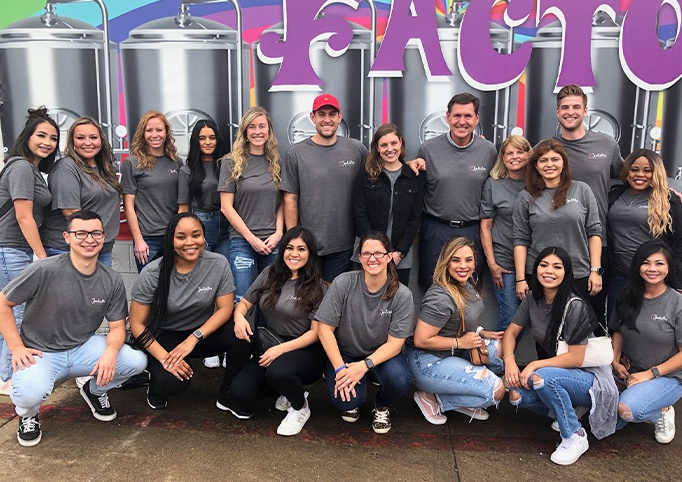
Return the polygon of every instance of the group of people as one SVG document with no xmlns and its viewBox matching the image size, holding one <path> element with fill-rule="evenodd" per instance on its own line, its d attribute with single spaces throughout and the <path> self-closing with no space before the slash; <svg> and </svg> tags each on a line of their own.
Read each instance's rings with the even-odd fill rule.
<svg viewBox="0 0 682 482">
<path fill-rule="evenodd" d="M 315 135 L 290 147 L 281 160 L 270 116 L 259 106 L 245 112 L 230 151 L 215 122 L 201 119 L 193 128 L 187 162 L 178 160 L 169 121 L 160 112 L 146 112 L 138 125 L 118 184 L 109 145 L 99 125 L 89 118 L 78 119 L 68 132 L 66 156 L 55 161 L 60 131 L 45 110 L 32 111 L 0 174 L 1 261 L 5 266 L 0 295 L 0 333 L 4 339 L 0 375 L 12 379 L 11 396 L 20 417 L 18 440 L 23 446 L 37 445 L 42 435 L 37 408 L 62 378 L 85 376 L 80 391 L 96 418 L 109 422 L 117 416 L 105 392 L 146 368 L 149 375 L 147 403 L 153 410 L 166 409 L 170 399 L 187 389 L 194 374 L 189 358 L 203 359 L 206 366 L 225 367 L 215 406 L 241 419 L 251 419 L 262 396 L 278 396 L 275 407 L 287 413 L 276 432 L 287 437 L 299 433 L 312 414 L 305 387 L 324 377 L 332 402 L 346 422 L 358 421 L 370 381 L 378 385 L 371 424 L 377 434 L 391 430 L 390 407 L 415 385 L 414 400 L 429 423 L 444 424 L 449 410 L 483 421 L 508 392 L 511 403 L 551 417 L 562 441 L 550 458 L 557 464 L 570 465 L 589 447 L 580 419 L 589 409 L 592 434 L 602 439 L 629 422 L 655 422 L 655 439 L 664 444 L 674 439 L 674 404 L 682 395 L 682 304 L 675 279 L 682 243 L 676 235 L 681 200 L 668 188 L 664 165 L 654 151 L 636 150 L 623 162 L 615 139 L 584 128 L 588 97 L 573 84 L 559 91 L 556 110 L 562 133 L 533 147 L 521 136 L 510 136 L 499 149 L 473 132 L 479 120 L 479 99 L 468 93 L 455 95 L 447 105 L 448 132 L 424 142 L 416 159 L 407 161 L 400 128 L 388 123 L 377 128 L 368 151 L 359 141 L 336 135 L 343 116 L 337 98 L 326 93 L 315 98 L 311 111 Z M 132 341 L 124 344 L 127 309 L 122 280 L 109 266 L 119 222 L 118 205 L 121 196 L 140 273 L 132 289 L 129 322 Z M 484 303 L 479 294 L 484 258 L 491 271 L 500 317 L 495 330 L 479 326 Z M 613 364 L 584 365 L 593 336 L 612 332 Z M 514 359 L 515 342 L 528 327 L 539 357 L 521 370 Z M 419 260 L 419 284 L 426 290 L 417 318 L 408 281 L 414 258 Z M 74 304 L 82 310 L 75 325 L 65 313 Z M 110 325 L 108 336 L 94 334 L 104 317 Z M 56 305 L 44 297 L 51 289 L 63 294 Z M 609 192 L 609 179 L 617 177 L 624 183 Z M 55 259 L 31 263 L 33 255 Z M 419 233 L 418 253 L 411 246 Z"/>
</svg>

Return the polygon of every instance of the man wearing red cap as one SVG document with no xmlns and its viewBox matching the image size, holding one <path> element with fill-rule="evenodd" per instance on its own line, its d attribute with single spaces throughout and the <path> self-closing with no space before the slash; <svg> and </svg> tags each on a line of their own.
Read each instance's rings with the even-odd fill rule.
<svg viewBox="0 0 682 482">
<path fill-rule="evenodd" d="M 354 223 L 351 196 L 356 175 L 368 155 L 367 148 L 358 140 L 336 135 L 342 116 L 338 100 L 331 94 L 322 94 L 315 98 L 310 118 L 316 130 L 313 136 L 291 146 L 285 154 L 280 188 L 283 192 L 285 225 L 287 229 L 297 225 L 304 226 L 312 231 L 316 238 L 324 280 L 330 283 L 337 275 L 349 270 L 354 240 Z"/>
</svg>

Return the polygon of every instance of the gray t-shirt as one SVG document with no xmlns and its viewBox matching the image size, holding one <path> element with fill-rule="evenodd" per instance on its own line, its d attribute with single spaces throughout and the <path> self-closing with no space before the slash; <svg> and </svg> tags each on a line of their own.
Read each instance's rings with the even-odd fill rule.
<svg viewBox="0 0 682 482">
<path fill-rule="evenodd" d="M 122 169 L 122 184 L 124 194 L 135 194 L 135 210 L 142 236 L 160 236 L 164 234 L 167 224 L 178 211 L 178 176 L 182 163 L 178 161 L 173 161 L 167 157 L 157 157 L 153 169 L 137 168 L 138 160 L 133 156 L 129 156 L 123 164 Z"/>
<path fill-rule="evenodd" d="M 322 323 L 336 328 L 335 333 L 340 352 L 345 355 L 359 358 L 368 356 L 388 340 L 389 335 L 396 338 L 405 339 L 412 334 L 415 324 L 413 299 L 411 291 L 401 284 L 391 300 L 382 300 L 388 283 L 376 293 L 370 293 L 364 281 L 364 271 L 354 271 L 339 275 L 332 283 L 314 318 Z"/>
<path fill-rule="evenodd" d="M 174 269 L 171 275 L 167 311 L 167 317 L 163 330 L 176 331 L 193 330 L 199 327 L 215 313 L 215 298 L 234 292 L 235 288 L 231 271 L 227 259 L 222 255 L 204 250 L 192 271 L 186 274 L 180 274 Z M 161 257 L 147 264 L 134 282 L 131 292 L 132 299 L 144 305 L 151 305 L 154 299 L 154 293 L 158 284 L 160 269 Z"/>
<path fill-rule="evenodd" d="M 522 301 L 511 322 L 523 328 L 530 327 L 532 336 L 535 342 L 543 348 L 548 355 L 556 356 L 557 340 L 553 340 L 545 345 L 545 338 L 554 307 L 552 303 L 546 304 L 542 295 L 537 303 L 531 290 Z M 582 330 L 584 322 L 589 324 L 591 307 L 581 300 L 575 300 L 570 303 L 564 322 L 562 333 L 562 339 L 572 339 L 572 334 Z M 574 344 L 583 345 L 587 344 L 587 337 Z"/>
<path fill-rule="evenodd" d="M 190 167 L 184 164 L 180 169 L 178 183 L 178 204 L 190 205 L 190 211 L 198 210 L 211 212 L 220 211 L 220 199 L 218 191 L 218 178 L 215 167 L 215 161 L 202 161 L 206 173 L 201 185 L 202 191 L 202 196 L 199 201 L 194 197 L 191 198 L 189 179 L 190 173 Z"/>
<path fill-rule="evenodd" d="M 511 271 L 515 270 L 513 254 L 513 225 L 512 221 L 513 209 L 518 195 L 525 187 L 524 181 L 507 178 L 498 179 L 488 178 L 483 186 L 480 211 L 480 219 L 493 219 L 492 232 L 492 239 L 495 262 L 503 268 Z"/>
<path fill-rule="evenodd" d="M 44 246 L 69 251 L 69 246 L 65 241 L 62 234 L 66 229 L 66 219 L 60 209 L 86 209 L 96 212 L 102 219 L 104 229 L 106 233 L 103 251 L 107 252 L 112 250 L 120 225 L 120 197 L 117 191 L 108 184 L 104 187 L 95 181 L 92 176 L 79 168 L 71 158 L 65 157 L 58 161 L 48 176 L 48 183 L 52 196 L 51 210 L 46 213 L 44 221 L 40 228 L 40 235 Z M 93 170 L 99 170 L 96 166 Z"/>
<path fill-rule="evenodd" d="M 636 320 L 636 327 L 638 331 L 632 330 L 624 324 L 621 325 L 615 309 L 609 322 L 609 328 L 616 331 L 620 331 L 623 339 L 623 352 L 629 356 L 631 364 L 630 373 L 648 370 L 652 367 L 663 363 L 680 352 L 678 347 L 682 347 L 682 295 L 669 286 L 662 295 L 652 299 L 644 298 L 641 310 Z M 682 384 L 682 369 L 665 375 L 676 379 Z"/>
<path fill-rule="evenodd" d="M 232 159 L 226 159 L 222 162 L 218 190 L 222 192 L 234 193 L 233 206 L 251 232 L 256 236 L 263 240 L 273 234 L 276 229 L 276 213 L 281 197 L 280 193 L 276 187 L 269 169 L 269 164 L 264 155 L 250 155 L 245 168 L 237 183 L 230 179 L 233 163 Z M 229 229 L 231 239 L 244 237 L 231 225 Z"/>
<path fill-rule="evenodd" d="M 571 171 L 572 179 L 586 183 L 591 188 L 597 203 L 600 223 L 605 227 L 608 201 L 609 178 L 618 178 L 623 165 L 623 161 L 618 144 L 612 136 L 595 131 L 587 131 L 583 138 L 576 140 L 567 140 L 560 136 L 554 137 L 564 146 L 568 156 Z M 602 233 L 603 246 L 606 246 L 606 232 Z"/>
<path fill-rule="evenodd" d="M 42 224 L 44 210 L 50 204 L 51 196 L 46 183 L 41 173 L 28 161 L 22 159 L 13 162 L 8 166 L 0 179 L 0 206 L 4 205 L 8 200 L 29 200 L 33 202 L 33 217 L 38 226 Z M 31 249 L 23 234 L 16 219 L 16 212 L 13 204 L 9 210 L 0 220 L 0 246 L 27 249 Z"/>
<path fill-rule="evenodd" d="M 296 292 L 296 280 L 290 279 L 283 285 L 278 299 L 273 308 L 263 302 L 269 295 L 270 291 L 263 291 L 258 299 L 255 292 L 265 284 L 271 266 L 267 266 L 260 274 L 243 297 L 251 304 L 258 302 L 259 307 L 265 318 L 267 326 L 281 336 L 285 337 L 296 338 L 302 335 L 310 329 L 311 321 L 315 316 L 319 303 L 314 308 L 312 312 L 307 312 L 297 303 Z M 326 293 L 326 285 L 323 285 L 323 293 Z"/>
<path fill-rule="evenodd" d="M 83 344 L 93 335 L 100 326 L 104 318 L 111 322 L 125 319 L 128 314 L 125 286 L 121 276 L 116 271 L 99 263 L 93 273 L 89 275 L 82 274 L 73 266 L 69 252 L 33 263 L 2 290 L 8 300 L 17 304 L 26 303 L 20 334 L 25 347 L 51 352 L 68 350 Z"/>
<path fill-rule="evenodd" d="M 494 145 L 488 140 L 475 136 L 467 147 L 456 147 L 448 132 L 426 141 L 420 148 L 416 157 L 425 158 L 427 170 L 421 175 L 425 175 L 424 212 L 430 215 L 444 220 L 475 221 L 480 219 L 479 214 L 482 187 L 495 163 L 497 154 Z"/>
<path fill-rule="evenodd" d="M 579 279 L 590 275 L 590 260 L 588 248 L 588 237 L 601 235 L 602 230 L 594 195 L 586 184 L 578 181 L 573 181 L 567 195 L 566 204 L 555 210 L 552 203 L 556 189 L 545 189 L 537 199 L 533 200 L 530 194 L 525 190 L 520 193 L 515 204 L 513 214 L 513 226 L 514 246 L 527 246 L 526 273 L 530 273 L 538 253 L 548 246 L 562 246 L 571 257 L 574 277 Z"/>
<path fill-rule="evenodd" d="M 426 292 L 422 301 L 419 319 L 431 326 L 440 328 L 439 336 L 451 338 L 457 336 L 460 331 L 461 321 L 459 310 L 454 300 L 445 287 L 433 284 Z M 479 324 L 478 320 L 484 309 L 484 303 L 472 285 L 468 282 L 465 289 L 470 297 L 466 299 L 464 313 L 464 324 L 465 332 L 475 332 Z M 451 350 L 433 351 L 436 356 L 443 357 L 451 356 Z M 462 349 L 455 353 L 461 355 Z"/>
<path fill-rule="evenodd" d="M 612 258 L 615 263 L 611 267 L 613 273 L 623 276 L 627 276 L 635 251 L 645 242 L 653 239 L 648 222 L 648 205 L 650 189 L 636 195 L 632 195 L 625 191 L 613 204 L 609 210 L 607 217 L 607 223 L 608 237 L 611 241 L 610 250 L 613 254 Z"/>
<path fill-rule="evenodd" d="M 281 191 L 298 194 L 299 224 L 311 230 L 316 238 L 319 255 L 326 255 L 352 249 L 354 242 L 355 223 L 353 218 L 352 197 L 356 175 L 368 155 L 366 147 L 355 139 L 339 136 L 334 144 L 330 146 L 317 145 L 309 138 L 291 146 L 286 153 L 283 165 Z"/>
</svg>

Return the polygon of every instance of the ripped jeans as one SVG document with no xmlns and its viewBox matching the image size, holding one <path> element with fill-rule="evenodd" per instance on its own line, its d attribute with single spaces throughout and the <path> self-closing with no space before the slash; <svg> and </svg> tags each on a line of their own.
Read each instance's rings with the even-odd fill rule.
<svg viewBox="0 0 682 482">
<path fill-rule="evenodd" d="M 491 363 L 490 367 L 474 366 L 467 359 L 457 356 L 449 356 L 442 358 L 429 351 L 407 346 L 405 349 L 414 384 L 418 389 L 434 394 L 440 406 L 441 412 L 462 408 L 485 408 L 498 403 L 495 399 L 495 391 L 503 382 L 493 371 L 493 365 L 498 363 L 501 367 L 501 360 L 496 356 L 498 343 L 490 342 L 488 347 Z"/>
<path fill-rule="evenodd" d="M 235 286 L 235 305 L 239 302 L 258 275 L 264 268 L 274 263 L 278 253 L 278 249 L 273 250 L 269 255 L 265 256 L 258 254 L 246 240 L 242 238 L 232 238 L 230 242 L 230 251 L 229 260 Z"/>
<path fill-rule="evenodd" d="M 525 408 L 545 416 L 549 416 L 550 409 L 554 413 L 559 426 L 562 439 L 567 439 L 575 432 L 580 429 L 581 425 L 575 413 L 574 406 L 592 407 L 592 400 L 589 392 L 593 385 L 594 375 L 578 368 L 570 368 L 544 367 L 535 371 L 533 375 L 542 379 L 535 383 L 529 381 L 530 389 L 520 388 L 509 388 L 510 403 L 514 406 Z M 521 396 L 514 401 L 515 395 Z"/>
<path fill-rule="evenodd" d="M 639 383 L 628 388 L 620 394 L 619 403 L 626 406 L 631 414 L 630 417 L 623 417 L 619 414 L 617 425 L 617 429 L 621 429 L 628 423 L 656 423 L 660 416 L 663 408 L 673 405 L 682 397 L 682 384 L 675 378 L 664 376 Z"/>
</svg>

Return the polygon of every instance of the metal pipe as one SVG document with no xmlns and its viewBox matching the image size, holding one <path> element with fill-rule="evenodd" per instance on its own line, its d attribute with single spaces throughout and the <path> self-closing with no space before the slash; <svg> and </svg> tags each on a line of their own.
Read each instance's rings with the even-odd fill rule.
<svg viewBox="0 0 682 482">
<path fill-rule="evenodd" d="M 375 82 L 376 80 L 374 76 L 370 76 L 369 79 L 369 107 L 370 105 L 368 123 L 368 142 L 371 142 L 375 127 L 375 107 L 376 103 L 375 94 Z M 368 4 L 371 14 L 371 27 L 370 50 L 370 64 L 376 56 L 377 17 L 377 12 L 374 0 L 360 0 Z M 363 123 L 364 119 L 363 110 L 361 107 L 361 132 L 364 127 Z"/>
</svg>

